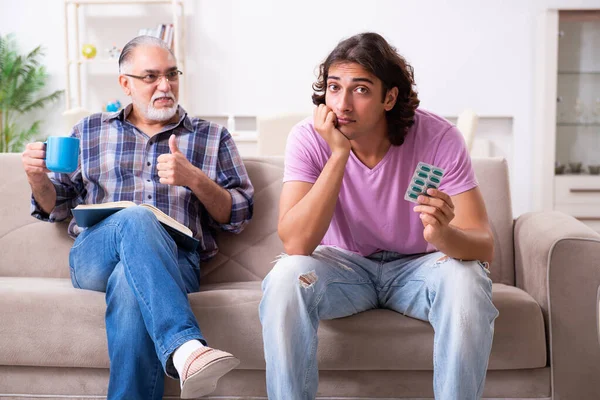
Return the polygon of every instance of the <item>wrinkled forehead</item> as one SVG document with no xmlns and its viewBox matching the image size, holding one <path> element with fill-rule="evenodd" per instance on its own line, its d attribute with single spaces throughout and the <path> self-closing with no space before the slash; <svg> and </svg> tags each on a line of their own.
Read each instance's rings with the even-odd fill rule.
<svg viewBox="0 0 600 400">
<path fill-rule="evenodd" d="M 171 53 L 167 50 L 158 46 L 151 46 L 143 45 L 133 49 L 131 56 L 131 65 L 136 70 L 166 71 L 177 67 L 176 60 Z"/>
</svg>

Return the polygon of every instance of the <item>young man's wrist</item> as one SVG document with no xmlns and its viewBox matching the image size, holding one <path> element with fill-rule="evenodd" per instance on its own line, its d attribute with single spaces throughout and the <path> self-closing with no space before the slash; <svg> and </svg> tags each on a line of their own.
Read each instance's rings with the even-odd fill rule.
<svg viewBox="0 0 600 400">
<path fill-rule="evenodd" d="M 349 158 L 350 150 L 351 149 L 345 150 L 347 149 L 335 149 L 337 150 L 333 150 L 330 158 L 337 160 L 346 160 Z"/>
</svg>

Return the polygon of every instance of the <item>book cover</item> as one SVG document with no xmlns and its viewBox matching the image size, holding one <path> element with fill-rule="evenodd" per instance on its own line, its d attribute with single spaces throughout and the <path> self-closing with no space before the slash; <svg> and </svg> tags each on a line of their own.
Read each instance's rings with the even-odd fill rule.
<svg viewBox="0 0 600 400">
<path fill-rule="evenodd" d="M 122 201 L 120 202 L 113 202 L 97 204 L 90 204 L 80 205 L 72 209 L 72 213 L 78 226 L 84 228 L 88 228 L 94 225 L 113 214 L 126 208 L 134 206 L 144 207 L 151 210 L 165 229 L 178 245 L 187 250 L 195 250 L 200 242 L 194 237 L 192 231 L 188 228 L 163 212 L 159 209 L 149 204 L 142 204 L 138 205 L 129 201 Z"/>
</svg>

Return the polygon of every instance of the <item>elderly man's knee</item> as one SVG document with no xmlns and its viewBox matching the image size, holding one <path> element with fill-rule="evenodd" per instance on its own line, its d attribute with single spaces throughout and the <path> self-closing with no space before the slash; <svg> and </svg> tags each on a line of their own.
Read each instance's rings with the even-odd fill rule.
<svg viewBox="0 0 600 400">
<path fill-rule="evenodd" d="M 152 211 L 145 207 L 141 207 L 129 207 L 122 210 L 117 214 L 123 221 L 133 222 L 140 223 L 153 223 L 156 221 L 156 217 Z"/>
</svg>

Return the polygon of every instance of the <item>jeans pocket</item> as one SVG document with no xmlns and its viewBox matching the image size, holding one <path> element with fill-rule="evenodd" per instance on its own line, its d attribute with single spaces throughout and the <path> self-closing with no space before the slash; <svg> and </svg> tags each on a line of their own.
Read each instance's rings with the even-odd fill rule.
<svg viewBox="0 0 600 400">
<path fill-rule="evenodd" d="M 487 275 L 490 275 L 491 273 L 489 269 L 489 264 L 488 262 L 484 262 L 477 260 L 477 262 Z"/>
</svg>

